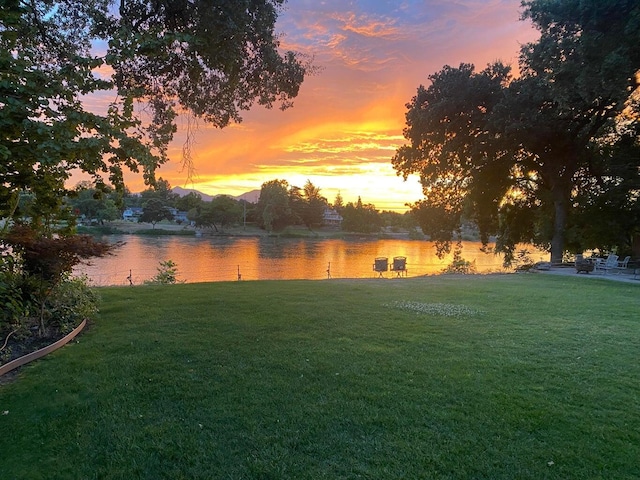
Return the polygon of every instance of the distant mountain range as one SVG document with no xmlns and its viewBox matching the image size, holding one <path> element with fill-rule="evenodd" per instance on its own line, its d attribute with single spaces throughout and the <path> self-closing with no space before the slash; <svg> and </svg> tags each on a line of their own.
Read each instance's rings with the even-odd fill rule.
<svg viewBox="0 0 640 480">
<path fill-rule="evenodd" d="M 201 192 L 197 190 L 193 189 L 187 189 L 179 187 L 172 187 L 172 192 L 182 197 L 187 195 L 191 193 L 195 193 L 201 197 L 203 201 L 210 201 L 214 198 L 223 194 L 221 194 L 212 196 Z M 250 203 L 257 203 L 260 195 L 260 190 L 253 190 L 237 196 L 228 195 L 228 196 L 237 200 L 243 200 Z"/>
</svg>

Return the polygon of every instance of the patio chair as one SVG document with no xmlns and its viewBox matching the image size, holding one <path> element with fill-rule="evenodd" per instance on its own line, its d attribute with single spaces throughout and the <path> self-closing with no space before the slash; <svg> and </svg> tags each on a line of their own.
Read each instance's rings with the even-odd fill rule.
<svg viewBox="0 0 640 480">
<path fill-rule="evenodd" d="M 396 257 L 393 257 L 393 263 L 390 270 L 396 272 L 397 276 L 399 277 L 403 275 L 406 276 L 407 272 L 406 257 L 400 256 Z"/>
<path fill-rule="evenodd" d="M 610 254 L 606 260 L 602 259 L 597 259 L 595 265 L 595 273 L 602 271 L 605 275 L 608 271 L 613 269 L 618 268 L 618 256 L 614 254 Z"/>
<path fill-rule="evenodd" d="M 631 258 L 630 256 L 626 256 L 621 262 L 618 262 L 617 267 L 617 268 L 626 269 Z"/>
<path fill-rule="evenodd" d="M 374 262 L 373 267 L 374 272 L 378 273 L 379 278 L 382 278 L 384 272 L 388 271 L 388 258 L 386 257 L 377 257 L 379 258 L 375 258 Z"/>
</svg>

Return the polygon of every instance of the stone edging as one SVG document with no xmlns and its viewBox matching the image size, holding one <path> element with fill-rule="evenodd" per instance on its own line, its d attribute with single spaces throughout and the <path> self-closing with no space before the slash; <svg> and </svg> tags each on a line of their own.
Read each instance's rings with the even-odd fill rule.
<svg viewBox="0 0 640 480">
<path fill-rule="evenodd" d="M 75 338 L 76 335 L 81 332 L 86 325 L 87 322 L 85 318 L 80 324 L 80 325 L 67 335 L 59 340 L 45 347 L 16 359 L 4 365 L 0 366 L 0 376 L 1 376 L 25 364 L 42 357 L 62 347 Z"/>
</svg>

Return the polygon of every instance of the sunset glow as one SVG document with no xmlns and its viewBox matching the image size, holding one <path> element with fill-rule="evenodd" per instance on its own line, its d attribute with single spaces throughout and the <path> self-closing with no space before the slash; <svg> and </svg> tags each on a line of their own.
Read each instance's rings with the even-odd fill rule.
<svg viewBox="0 0 640 480">
<path fill-rule="evenodd" d="M 520 0 L 465 0 L 454 2 L 438 0 L 391 2 L 376 1 L 290 0 L 279 18 L 277 26 L 283 47 L 311 55 L 320 71 L 305 81 L 293 108 L 284 111 L 255 108 L 245 114 L 243 123 L 220 130 L 199 123 L 192 151 L 196 174 L 189 180 L 181 161 L 186 125 L 182 125 L 170 150 L 171 162 L 163 166 L 157 174 L 176 186 L 196 189 L 211 195 L 222 193 L 236 195 L 259 188 L 264 181 L 283 178 L 293 185 L 302 186 L 309 178 L 331 202 L 339 191 L 346 202 L 355 201 L 359 195 L 364 203 L 374 203 L 378 209 L 406 210 L 406 204 L 422 199 L 422 192 L 416 176 L 405 181 L 394 173 L 390 161 L 396 149 L 405 142 L 402 135 L 406 106 L 420 84 L 428 84 L 428 76 L 446 65 L 458 66 L 461 62 L 474 63 L 479 70 L 497 59 L 515 66 L 520 45 L 535 39 L 537 35 L 528 23 L 519 21 Z M 132 174 L 126 178 L 130 190 L 135 192 L 144 188 L 139 177 Z"/>
</svg>

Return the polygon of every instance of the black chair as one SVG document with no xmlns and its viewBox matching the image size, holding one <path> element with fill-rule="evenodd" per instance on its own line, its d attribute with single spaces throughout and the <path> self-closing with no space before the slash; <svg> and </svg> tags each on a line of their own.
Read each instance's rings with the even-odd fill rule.
<svg viewBox="0 0 640 480">
<path fill-rule="evenodd" d="M 379 257 L 375 259 L 373 266 L 373 270 L 378 273 L 380 278 L 383 277 L 383 273 L 387 271 L 388 271 L 388 258 L 386 257 Z"/>
<path fill-rule="evenodd" d="M 397 276 L 399 277 L 403 275 L 406 276 L 407 274 L 407 270 L 406 257 L 401 256 L 393 257 L 393 263 L 391 269 L 392 271 L 396 272 Z"/>
</svg>

